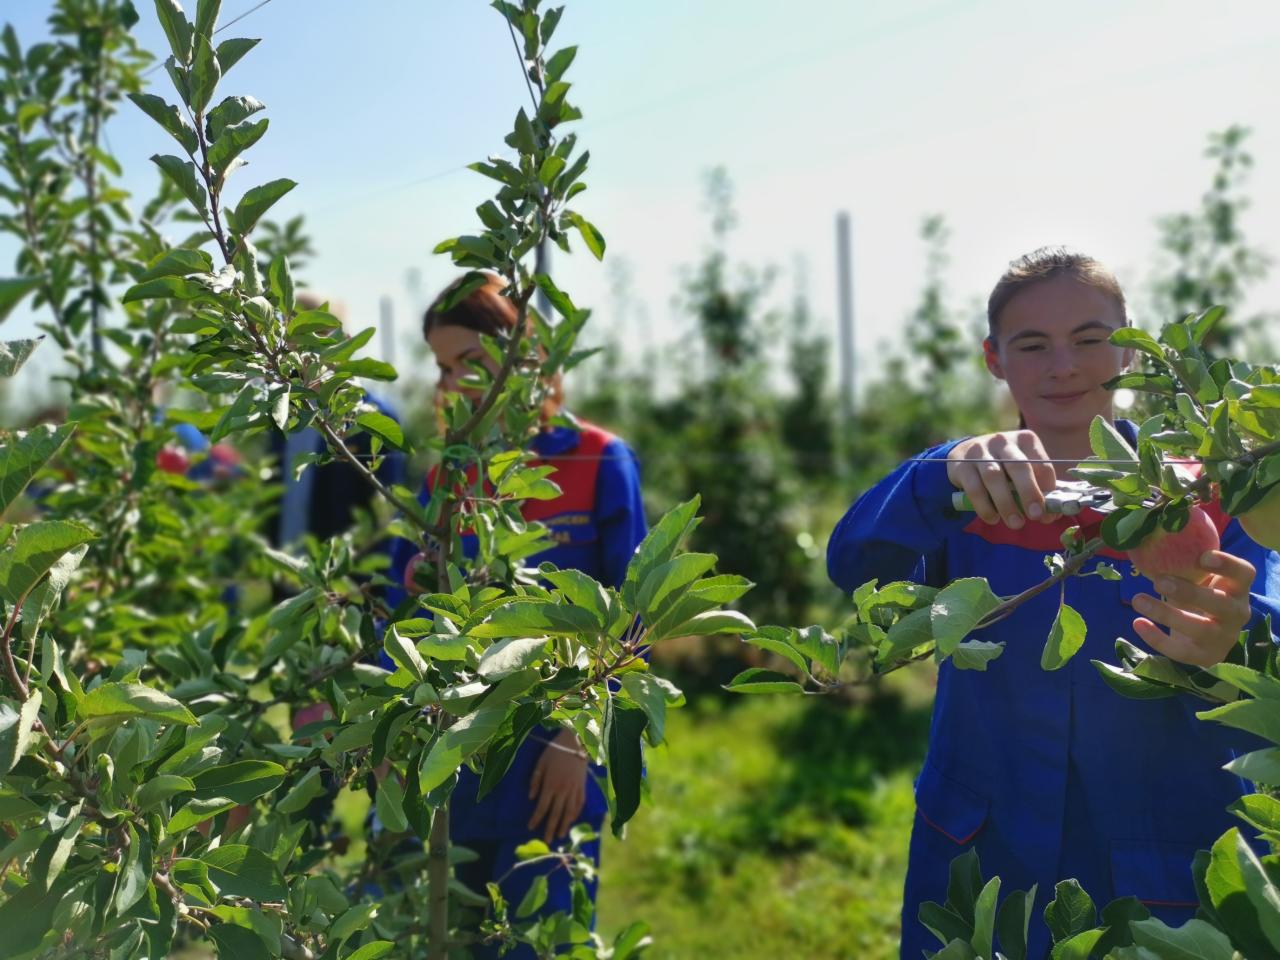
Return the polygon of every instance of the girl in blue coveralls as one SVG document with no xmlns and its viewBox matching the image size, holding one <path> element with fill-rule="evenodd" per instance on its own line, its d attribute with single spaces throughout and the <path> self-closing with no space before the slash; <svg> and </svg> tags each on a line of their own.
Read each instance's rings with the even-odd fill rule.
<svg viewBox="0 0 1280 960">
<path fill-rule="evenodd" d="M 1000 875 L 1005 890 L 1037 888 L 1029 957 L 1045 956 L 1049 937 L 1040 917 L 1058 879 L 1076 878 L 1099 904 L 1131 895 L 1173 925 L 1192 917 L 1197 903 L 1190 862 L 1237 821 L 1224 810 L 1247 786 L 1222 768 L 1241 744 L 1226 729 L 1193 716 L 1202 705 L 1187 698 L 1134 702 L 1106 687 L 1089 660 L 1113 662 L 1115 637 L 1135 639 L 1179 662 L 1205 666 L 1225 659 L 1240 631 L 1267 613 L 1280 614 L 1280 557 L 1254 544 L 1228 516 L 1211 509 L 1223 546 L 1200 557 L 1208 579 L 1201 585 L 1175 578 L 1069 579 L 1064 600 L 1082 614 L 1089 629 L 1084 649 L 1060 672 L 1040 669 L 1041 646 L 1057 609 L 1057 591 L 1047 591 L 981 635 L 1007 646 L 985 673 L 941 666 L 927 758 L 916 786 L 916 805 L 904 899 L 901 957 L 915 960 L 942 945 L 917 919 L 923 901 L 945 901 L 949 862 L 975 847 L 985 876 Z M 846 592 L 869 580 L 911 579 L 937 586 L 967 576 L 986 576 L 997 595 L 1014 595 L 1047 577 L 1042 558 L 1061 549 L 1059 537 L 1067 526 L 1099 519 L 1091 510 L 1071 520 L 1045 512 L 1043 495 L 1072 464 L 1090 456 L 1088 427 L 1096 415 L 1113 418 L 1112 395 L 1101 386 L 1129 363 L 1129 352 L 1109 344 L 1109 334 L 1128 322 L 1123 294 L 1113 275 L 1095 260 L 1057 248 L 1044 248 L 1013 262 L 990 296 L 985 357 L 990 373 L 1006 382 L 1022 417 L 1021 429 L 948 442 L 921 454 L 928 462 L 906 462 L 856 501 L 831 535 L 828 574 Z M 948 507 L 955 489 L 965 490 L 978 515 L 956 516 Z M 1135 424 L 1120 419 L 1115 425 L 1132 443 Z M 1131 571 L 1122 554 L 1104 558 L 1126 574 Z"/>
<path fill-rule="evenodd" d="M 571 909 L 570 877 L 562 867 L 537 865 L 516 868 L 516 847 L 538 837 L 551 844 L 564 840 L 573 824 L 586 823 L 599 835 L 608 806 L 598 782 L 604 770 L 589 765 L 586 753 L 572 730 L 537 729 L 525 741 L 501 783 L 481 801 L 476 799 L 479 778 L 464 766 L 451 800 L 450 839 L 478 853 L 478 860 L 457 865 L 459 880 L 481 892 L 487 882 L 498 882 L 508 903 L 517 905 L 540 872 L 548 875 L 549 891 L 542 914 Z M 554 501 L 527 501 L 525 518 L 545 523 L 556 545 L 526 561 L 532 566 L 547 560 L 564 569 L 579 569 L 607 586 L 620 587 L 633 552 L 647 532 L 634 453 L 622 440 L 581 419 L 573 427 L 547 426 L 530 443 L 538 463 L 557 467 L 552 477 L 564 493 Z M 504 281 L 494 277 L 451 309 L 441 309 L 444 295 L 424 314 L 424 335 L 440 369 L 439 394 L 466 390 L 459 381 L 469 373 L 468 361 L 477 361 L 495 373 L 497 368 L 482 346 L 481 337 L 510 333 L 518 320 L 513 302 L 503 295 Z M 412 571 L 422 557 L 413 543 L 402 539 L 393 546 L 391 578 L 412 583 Z M 563 412 L 558 381 L 543 413 L 549 418 Z M 434 484 L 434 472 L 425 482 L 419 499 L 425 506 Z M 585 845 L 584 852 L 599 861 L 598 840 Z M 506 954 L 513 958 L 534 957 L 529 947 Z M 402 592 L 387 597 L 393 607 L 405 597 Z M 470 553 L 475 542 L 463 542 Z M 476 956 L 491 955 L 480 948 Z"/>
</svg>

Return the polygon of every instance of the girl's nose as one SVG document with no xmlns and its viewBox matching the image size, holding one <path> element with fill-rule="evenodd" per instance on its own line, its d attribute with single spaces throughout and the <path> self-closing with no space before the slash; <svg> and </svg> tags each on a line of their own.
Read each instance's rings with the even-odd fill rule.
<svg viewBox="0 0 1280 960">
<path fill-rule="evenodd" d="M 1063 377 L 1075 372 L 1078 365 L 1074 350 L 1069 346 L 1056 347 L 1052 349 L 1049 372 L 1050 376 Z"/>
</svg>

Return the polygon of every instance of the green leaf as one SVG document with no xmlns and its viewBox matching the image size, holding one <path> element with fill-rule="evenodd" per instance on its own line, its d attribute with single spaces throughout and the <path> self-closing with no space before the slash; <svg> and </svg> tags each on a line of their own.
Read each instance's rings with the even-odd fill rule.
<svg viewBox="0 0 1280 960">
<path fill-rule="evenodd" d="M 1210 862 L 1205 875 L 1205 884 L 1214 910 L 1223 927 L 1232 931 L 1232 938 L 1246 956 L 1267 956 L 1275 954 L 1260 924 L 1256 908 L 1250 897 L 1239 855 L 1240 832 L 1233 828 L 1219 838 L 1214 844 L 1210 853 Z M 1139 943 L 1143 942 L 1135 925 L 1135 938 Z M 1149 929 L 1159 930 L 1152 925 Z"/>
<path fill-rule="evenodd" d="M 1280 837 L 1280 800 L 1262 793 L 1246 794 L 1233 802 L 1227 809 L 1264 833 L 1273 833 Z"/>
<path fill-rule="evenodd" d="M 1086 625 L 1084 619 L 1076 610 L 1065 603 L 1061 603 L 1042 653 L 1041 668 L 1047 671 L 1058 670 L 1067 664 L 1083 646 L 1086 638 Z"/>
<path fill-rule="evenodd" d="M 756 630 L 754 622 L 742 612 L 731 610 L 719 610 L 700 613 L 669 629 L 668 634 L 683 636 L 706 636 L 726 633 L 748 635 Z"/>
<path fill-rule="evenodd" d="M 208 158 L 210 166 L 221 178 L 235 159 L 252 146 L 266 133 L 270 122 L 266 117 L 257 121 L 246 120 L 225 127 L 208 151 Z"/>
<path fill-rule="evenodd" d="M 1055 942 L 1069 939 L 1094 927 L 1097 919 L 1096 909 L 1093 901 L 1076 880 L 1066 880 L 1058 883 L 1055 888 L 1056 898 L 1048 904 L 1043 915 Z"/>
<path fill-rule="evenodd" d="M 396 947 L 395 942 L 384 940 L 376 940 L 365 944 L 348 956 L 345 960 L 379 960 L 392 954 Z"/>
<path fill-rule="evenodd" d="M 1055 943 L 1051 956 L 1053 960 L 1089 960 L 1096 945 L 1107 931 L 1101 928 L 1096 928 L 1081 932 L 1059 942 Z"/>
<path fill-rule="evenodd" d="M 228 219 L 233 230 L 241 236 L 247 236 L 252 230 L 259 220 L 275 203 L 295 187 L 296 183 L 290 179 L 281 178 L 250 189 L 246 192 L 237 205 L 233 213 Z"/>
<path fill-rule="evenodd" d="M 212 37 L 221 6 L 221 0 L 198 0 L 194 27 L 195 35 L 207 39 Z"/>
<path fill-rule="evenodd" d="M 574 46 L 569 46 L 558 51 L 546 61 L 545 76 L 547 83 L 553 83 L 561 80 L 564 74 L 575 59 L 578 47 Z"/>
<path fill-rule="evenodd" d="M 1198 712 L 1195 716 L 1202 720 L 1210 720 L 1234 728 L 1244 730 L 1262 737 L 1280 745 L 1280 713 L 1275 703 L 1265 700 L 1248 699 L 1234 702 L 1210 710 Z"/>
<path fill-rule="evenodd" d="M 326 791 L 321 779 L 321 771 L 319 767 L 312 767 L 285 795 L 274 807 L 275 812 L 286 814 L 296 813 L 302 811 L 315 799 L 325 795 Z"/>
<path fill-rule="evenodd" d="M 264 104 L 251 96 L 234 96 L 225 98 L 215 107 L 208 112 L 206 119 L 207 140 L 214 142 L 220 140 L 224 131 L 227 127 L 239 124 L 247 118 L 264 109 Z"/>
<path fill-rule="evenodd" d="M 230 923 L 215 923 L 209 928 L 208 935 L 214 942 L 219 960 L 269 960 L 273 955 L 268 949 L 264 941 L 253 931 L 245 927 Z"/>
<path fill-rule="evenodd" d="M 137 279 L 139 283 L 164 277 L 185 277 L 193 274 L 210 273 L 214 271 L 212 259 L 209 254 L 201 250 L 194 250 L 183 248 L 174 248 L 163 252 L 155 257 L 149 262 L 146 270 Z"/>
<path fill-rule="evenodd" d="M 64 520 L 36 521 L 20 528 L 8 548 L 0 552 L 0 597 L 12 604 L 20 604 L 39 582 L 64 555 L 93 539 L 95 535 L 92 530 L 78 523 Z"/>
<path fill-rule="evenodd" d="M 56 455 L 75 431 L 75 424 L 63 424 L 56 427 L 48 424 L 41 424 L 24 434 L 15 435 L 0 447 L 0 517 L 4 514 L 12 503 L 22 494 L 38 471 Z"/>
<path fill-rule="evenodd" d="M 195 791 L 195 783 L 188 778 L 171 774 L 160 774 L 150 779 L 141 786 L 134 798 L 134 805 L 140 811 L 144 811 L 182 793 Z"/>
<path fill-rule="evenodd" d="M 991 591 L 986 579 L 974 577 L 955 580 L 937 594 L 931 606 L 930 621 L 932 635 L 942 656 L 952 655 L 960 643 L 1000 603 L 1000 599 Z"/>
<path fill-rule="evenodd" d="M 198 116 L 203 114 L 211 99 L 221 76 L 221 72 L 213 46 L 209 38 L 202 36 L 197 36 L 194 41 L 195 57 L 190 73 L 189 102 L 192 112 Z"/>
<path fill-rule="evenodd" d="M 1153 336 L 1140 328 L 1129 326 L 1115 330 L 1110 337 L 1110 342 L 1114 345 L 1137 350 L 1146 353 L 1162 362 L 1165 358 L 1163 349 Z"/>
<path fill-rule="evenodd" d="M 259 43 L 260 39 L 238 38 L 230 38 L 218 44 L 216 51 L 218 61 L 224 75 L 245 55 Z"/>
<path fill-rule="evenodd" d="M 409 830 L 409 825 L 404 812 L 404 805 L 403 791 L 395 775 L 388 775 L 379 783 L 376 799 L 376 807 L 378 818 L 386 829 L 394 833 L 402 833 Z"/>
<path fill-rule="evenodd" d="M 696 515 L 701 499 L 696 497 L 669 510 L 648 533 L 637 549 L 628 566 L 623 591 L 625 603 L 630 609 L 635 607 L 635 598 L 639 583 L 656 567 L 670 560 L 683 541 L 699 523 Z"/>
<path fill-rule="evenodd" d="M 975 903 L 975 914 L 974 934 L 971 944 L 977 954 L 983 958 L 991 955 L 995 933 L 996 910 L 1001 882 L 999 877 L 994 877 L 984 886 Z"/>
<path fill-rule="evenodd" d="M 333 922 L 328 931 L 328 936 L 330 944 L 342 944 L 353 935 L 368 927 L 377 912 L 379 905 L 375 903 L 365 903 L 352 906 L 346 910 Z"/>
<path fill-rule="evenodd" d="M 1027 960 L 1027 936 L 1034 905 L 1035 887 L 1030 891 L 1015 891 L 1007 896 L 999 908 L 996 924 L 996 936 L 1000 943 L 1001 951 L 1008 960 Z"/>
<path fill-rule="evenodd" d="M 644 710 L 611 696 L 605 703 L 603 733 L 603 743 L 610 788 L 611 828 L 614 835 L 620 837 L 624 827 L 638 809 L 641 795 L 642 767 L 642 736 L 648 721 Z"/>
<path fill-rule="evenodd" d="M 725 686 L 726 690 L 736 693 L 803 693 L 805 688 L 787 675 L 761 668 L 749 668 L 739 673 Z"/>
<path fill-rule="evenodd" d="M 128 98 L 162 128 L 175 138 L 189 156 L 194 155 L 198 148 L 198 140 L 196 132 L 187 122 L 177 106 L 168 103 L 161 97 L 144 93 L 129 93 Z"/>
<path fill-rule="evenodd" d="M 636 612 L 647 622 L 654 622 L 664 610 L 664 602 L 670 597 L 678 598 L 695 581 L 714 567 L 718 559 L 714 554 L 686 553 L 659 565 L 647 574 L 640 585 L 636 601 Z"/>
<path fill-rule="evenodd" d="M 461 718 L 438 738 L 424 757 L 418 771 L 418 787 L 423 796 L 443 783 L 456 772 L 459 766 L 485 744 L 501 726 L 509 706 L 506 702 L 498 704 L 484 704 L 474 712 Z"/>
<path fill-rule="evenodd" d="M 210 881 L 217 886 L 222 896 L 242 896 L 258 902 L 283 900 L 287 895 L 287 890 L 276 864 L 263 852 L 245 845 L 225 845 L 203 855 L 200 859 L 208 868 Z"/>
<path fill-rule="evenodd" d="M 578 231 L 589 250 L 597 260 L 602 260 L 605 252 L 605 239 L 595 226 L 576 213 L 571 212 L 567 215 L 573 225 Z"/>
<path fill-rule="evenodd" d="M 121 862 L 117 878 L 113 907 L 117 914 L 122 916 L 146 894 L 151 874 L 152 860 L 150 835 L 146 832 L 139 834 L 132 823 L 127 823 L 126 830 L 130 841 Z"/>
<path fill-rule="evenodd" d="M 1256 698 L 1274 700 L 1280 700 L 1280 680 L 1239 664 L 1223 662 L 1206 668 L 1205 672 Z"/>
<path fill-rule="evenodd" d="M 511 638 L 497 642 L 485 650 L 477 667 L 477 673 L 485 682 L 494 683 L 510 675 L 528 668 L 546 658 L 547 639 L 543 636 L 532 638 Z"/>
<path fill-rule="evenodd" d="M 392 418 L 377 412 L 366 412 L 356 417 L 356 424 L 368 433 L 378 437 L 391 446 L 398 450 L 405 450 L 405 445 L 403 431 L 399 424 Z"/>
<path fill-rule="evenodd" d="M 8 341 L 0 341 L 0 377 L 12 377 L 19 371 L 43 339 L 42 335 L 41 337 Z"/>
<path fill-rule="evenodd" d="M 204 186 L 200 181 L 198 171 L 193 163 L 172 155 L 155 154 L 150 158 L 203 218 L 208 219 L 207 195 Z"/>
<path fill-rule="evenodd" d="M 199 773 L 193 778 L 196 786 L 196 799 L 225 797 L 239 803 L 247 803 L 276 789 L 286 776 L 284 767 L 272 761 L 256 760 L 243 760 L 214 767 Z"/>
<path fill-rule="evenodd" d="M 1244 838 L 1237 834 L 1236 843 L 1237 856 L 1247 895 L 1255 908 L 1260 928 L 1273 949 L 1280 950 L 1280 892 L 1257 856 Z"/>
<path fill-rule="evenodd" d="M 1112 461 L 1137 461 L 1136 453 L 1125 438 L 1119 432 L 1110 421 L 1100 415 L 1095 417 L 1090 427 L 1089 435 L 1091 448 L 1095 456 L 1100 459 Z"/>
<path fill-rule="evenodd" d="M 209 289 L 198 281 L 172 276 L 167 276 L 141 282 L 129 288 L 122 297 L 123 304 L 151 299 L 168 299 L 191 300 L 209 293 Z"/>
<path fill-rule="evenodd" d="M 621 680 L 622 687 L 626 692 L 644 711 L 648 719 L 646 730 L 650 743 L 656 746 L 664 740 L 666 710 L 669 704 L 679 706 L 684 702 L 684 695 L 669 680 L 646 673 L 625 673 Z"/>
<path fill-rule="evenodd" d="M 503 722 L 499 732 L 494 738 L 484 757 L 484 765 L 476 795 L 478 799 L 483 799 L 501 782 L 525 739 L 543 718 L 541 706 L 535 702 L 526 702 L 520 704 Z"/>
<path fill-rule="evenodd" d="M 952 655 L 951 662 L 956 669 L 967 670 L 985 671 L 990 662 L 1002 655 L 1005 646 L 1003 642 L 970 640 L 960 643 Z"/>
<path fill-rule="evenodd" d="M 155 0 L 156 11 L 174 57 L 181 64 L 189 64 L 191 59 L 193 31 L 191 25 L 187 20 L 179 3 L 175 0 Z"/>
<path fill-rule="evenodd" d="M 237 806 L 236 802 L 226 797 L 211 797 L 190 800 L 174 814 L 165 827 L 167 834 L 176 835 L 191 829 L 201 823 Z"/>
<path fill-rule="evenodd" d="M 9 701 L 0 700 L 0 774 L 7 775 L 31 747 L 33 740 L 33 730 L 42 703 L 40 690 L 32 690 L 28 699 L 16 710 Z"/>
<path fill-rule="evenodd" d="M 523 920 L 528 918 L 542 908 L 546 901 L 548 893 L 548 882 L 546 874 L 539 874 L 534 879 L 529 888 L 516 909 L 516 917 Z"/>
<path fill-rule="evenodd" d="M 1232 960 L 1236 955 L 1230 940 L 1220 931 L 1202 920 L 1192 919 L 1176 929 L 1168 927 L 1156 917 L 1134 922 L 1131 926 L 1136 944 L 1156 951 L 1161 960 Z"/>
<path fill-rule="evenodd" d="M 59 902 L 73 884 L 65 878 L 48 890 L 40 883 L 28 883 L 9 896 L 0 905 L 0 928 L 3 932 L 3 944 L 0 948 L 0 957 L 11 958 L 23 957 L 36 949 L 52 929 L 52 919 Z"/>
<path fill-rule="evenodd" d="M 0 278 L 0 322 L 4 321 L 23 298 L 32 291 L 38 289 L 43 280 L 39 277 Z"/>
<path fill-rule="evenodd" d="M 399 667 L 405 670 L 418 682 L 423 679 L 428 668 L 427 663 L 411 641 L 402 637 L 399 631 L 400 624 L 390 624 L 384 632 L 383 648 L 389 658 Z"/>
<path fill-rule="evenodd" d="M 194 726 L 198 724 L 196 717 L 178 701 L 154 688 L 134 683 L 112 683 L 103 684 L 88 692 L 78 705 L 77 716 L 82 720 L 102 720 L 110 718 L 128 718 L 139 717 L 164 722 Z"/>
</svg>

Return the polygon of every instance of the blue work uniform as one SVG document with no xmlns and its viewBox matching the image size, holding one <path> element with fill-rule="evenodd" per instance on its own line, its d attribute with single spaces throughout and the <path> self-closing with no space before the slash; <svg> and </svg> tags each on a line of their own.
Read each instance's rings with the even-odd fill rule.
<svg viewBox="0 0 1280 960">
<path fill-rule="evenodd" d="M 901 958 L 915 960 L 942 945 L 917 919 L 923 901 L 945 902 L 949 862 L 971 848 L 977 850 L 984 876 L 1000 875 L 1005 892 L 1037 885 L 1028 957 L 1047 955 L 1048 931 L 1040 918 L 1058 880 L 1075 877 L 1100 906 L 1118 897 L 1134 896 L 1165 921 L 1177 925 L 1194 916 L 1198 900 L 1191 872 L 1192 857 L 1240 822 L 1224 810 L 1249 787 L 1221 766 L 1252 747 L 1246 735 L 1194 717 L 1207 704 L 1187 696 L 1149 701 L 1128 700 L 1106 686 L 1090 660 L 1114 663 L 1117 636 L 1145 647 L 1132 629 L 1134 595 L 1156 592 L 1148 579 L 1132 575 L 1128 560 L 1117 554 L 1093 560 L 1113 564 L 1124 576 L 1118 581 L 1070 578 L 1065 583 L 1065 601 L 1082 615 L 1088 630 L 1083 649 L 1059 672 L 1044 671 L 1040 664 L 1043 643 L 1058 607 L 1058 590 L 1046 591 L 979 635 L 982 640 L 1005 643 L 1004 651 L 984 672 L 957 670 L 948 660 L 940 668 L 927 757 L 919 777 L 902 918 Z M 1030 522 L 1019 532 L 949 510 L 953 489 L 944 463 L 906 462 L 857 500 L 836 527 L 828 545 L 828 570 L 832 581 L 847 592 L 876 577 L 883 584 L 904 578 L 940 587 L 953 579 L 983 575 L 998 595 L 1015 595 L 1048 577 L 1043 558 L 1061 550 L 1060 536 L 1067 527 L 1099 518 L 1092 512 L 1046 524 Z M 1211 510 L 1222 536 L 1222 548 L 1257 567 L 1251 598 L 1254 622 L 1269 613 L 1280 624 L 1280 556 L 1255 544 L 1232 519 Z M 921 459 L 944 460 L 956 441 L 926 450 Z M 1132 422 L 1116 421 L 1130 443 L 1137 433 Z"/>
<path fill-rule="evenodd" d="M 647 532 L 636 457 L 623 441 L 580 419 L 577 428 L 555 427 L 543 431 L 530 444 L 538 463 L 557 467 L 551 478 L 564 492 L 554 501 L 526 501 L 525 518 L 539 520 L 547 526 L 556 545 L 526 561 L 531 565 L 549 561 L 562 569 L 578 569 L 607 586 L 620 587 L 630 559 Z M 566 871 L 540 866 L 511 869 L 516 862 L 515 848 L 539 835 L 526 826 L 536 807 L 528 794 L 533 770 L 556 729 L 538 728 L 524 741 L 502 781 L 482 799 L 475 799 L 480 778 L 464 765 L 450 803 L 450 840 L 477 851 L 481 859 L 458 866 L 459 879 L 478 889 L 510 872 L 501 883 L 503 895 L 514 908 L 540 873 L 548 874 L 549 892 L 542 914 L 571 910 L 571 889 Z M 579 819 L 600 834 L 608 805 L 600 785 L 605 769 L 593 764 L 587 778 L 585 804 Z M 393 544 L 390 578 L 400 584 L 407 564 L 421 547 L 402 538 Z M 388 589 L 387 602 L 393 608 L 406 597 L 403 589 Z M 428 477 L 418 498 L 424 506 L 430 499 L 433 477 Z M 477 546 L 473 534 L 463 537 L 464 553 L 473 557 Z M 532 951 L 523 947 L 506 955 L 514 958 L 533 957 Z M 583 850 L 598 861 L 598 841 Z M 476 956 L 490 956 L 480 948 Z"/>
</svg>

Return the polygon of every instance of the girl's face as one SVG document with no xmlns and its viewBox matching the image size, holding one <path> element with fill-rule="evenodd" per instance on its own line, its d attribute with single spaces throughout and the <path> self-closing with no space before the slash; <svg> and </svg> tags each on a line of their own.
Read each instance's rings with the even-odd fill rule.
<svg viewBox="0 0 1280 960">
<path fill-rule="evenodd" d="M 1112 394 L 1101 386 L 1124 369 L 1132 359 L 1132 351 L 1109 344 L 1109 334 L 1126 323 L 1121 307 L 1110 295 L 1068 276 L 1058 276 L 1032 285 L 1013 296 L 999 316 L 997 335 L 987 341 L 986 362 L 991 373 L 1005 382 L 1029 429 L 1052 433 L 1086 431 L 1096 415 L 1112 416 Z"/>
<path fill-rule="evenodd" d="M 461 393 L 473 399 L 478 398 L 482 392 L 481 388 L 461 385 L 460 380 L 473 373 L 467 361 L 477 361 L 493 375 L 497 374 L 498 366 L 483 348 L 480 333 L 469 328 L 456 325 L 440 325 L 433 328 L 426 338 L 440 371 L 437 389 L 439 393 Z"/>
</svg>

